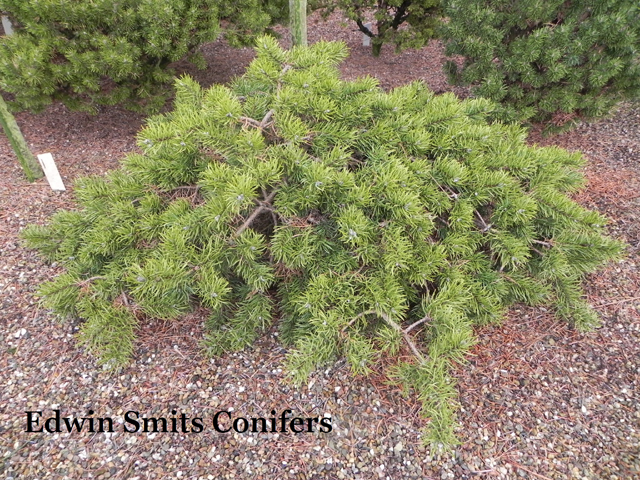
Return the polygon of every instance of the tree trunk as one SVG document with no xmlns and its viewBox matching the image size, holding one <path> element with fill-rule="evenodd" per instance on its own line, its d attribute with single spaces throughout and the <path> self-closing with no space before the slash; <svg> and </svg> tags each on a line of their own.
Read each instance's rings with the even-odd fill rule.
<svg viewBox="0 0 640 480">
<path fill-rule="evenodd" d="M 29 149 L 25 140 L 14 117 L 9 111 L 5 102 L 0 94 L 0 123 L 11 144 L 12 147 L 27 177 L 30 182 L 42 177 L 44 174 L 38 161 Z"/>
<path fill-rule="evenodd" d="M 290 28 L 292 42 L 292 46 L 307 46 L 307 21 L 306 17 L 307 7 L 307 0 L 289 0 Z"/>
<path fill-rule="evenodd" d="M 383 42 L 379 37 L 373 37 L 372 40 L 372 54 L 374 57 L 378 57 L 380 55 Z"/>
</svg>

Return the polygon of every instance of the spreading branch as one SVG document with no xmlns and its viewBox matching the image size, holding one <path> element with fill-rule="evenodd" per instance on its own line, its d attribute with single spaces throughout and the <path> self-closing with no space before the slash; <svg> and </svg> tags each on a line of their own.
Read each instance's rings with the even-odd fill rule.
<svg viewBox="0 0 640 480">
<path fill-rule="evenodd" d="M 418 324 L 428 320 L 428 316 L 418 322 L 414 323 L 404 331 L 401 326 L 390 318 L 390 316 L 382 312 L 379 312 L 375 310 L 368 310 L 358 314 L 343 328 L 343 332 L 357 321 L 358 319 L 370 314 L 373 314 L 381 318 L 390 326 L 402 335 L 405 341 L 413 353 L 420 363 L 426 363 L 427 359 L 421 354 L 408 332 Z"/>
<path fill-rule="evenodd" d="M 76 284 L 81 287 L 85 286 L 92 282 L 96 280 L 100 280 L 100 279 L 104 280 L 107 278 L 104 276 L 93 276 L 89 278 L 81 281 Z"/>
<path fill-rule="evenodd" d="M 531 242 L 551 248 L 554 246 L 553 244 L 549 242 L 532 239 Z"/>
<path fill-rule="evenodd" d="M 275 112 L 272 108 L 265 115 L 261 121 L 256 120 L 252 118 L 243 116 L 239 117 L 239 120 L 243 121 L 245 124 L 249 124 L 263 131 L 266 127 L 270 125 L 270 120 Z"/>
<path fill-rule="evenodd" d="M 266 127 L 269 122 L 269 121 L 275 112 L 273 109 L 270 109 L 265 115 L 259 125 L 262 130 Z"/>
<path fill-rule="evenodd" d="M 235 238 L 239 237 L 242 232 L 251 226 L 252 222 L 264 211 L 269 210 L 271 206 L 271 202 L 276 194 L 277 190 L 275 190 L 269 194 L 269 196 L 264 199 L 259 207 L 255 209 L 252 213 L 247 219 L 236 231 L 233 236 Z"/>
<path fill-rule="evenodd" d="M 104 276 L 94 276 L 92 277 L 78 281 L 79 282 L 64 285 L 52 291 L 47 293 L 48 296 L 55 294 L 68 288 L 76 287 L 82 289 L 86 287 L 92 282 L 96 280 L 101 280 L 101 279 L 105 280 L 108 278 Z"/>
<path fill-rule="evenodd" d="M 487 224 L 483 217 L 480 214 L 476 209 L 475 213 L 477 217 L 481 223 L 483 227 L 482 230 L 483 233 L 486 232 L 491 229 L 492 224 Z"/>
<path fill-rule="evenodd" d="M 411 4 L 411 0 L 405 0 L 397 9 L 394 17 L 390 25 L 395 31 L 409 16 L 407 10 Z"/>
<path fill-rule="evenodd" d="M 370 29 L 366 27 L 362 20 L 359 19 L 355 21 L 360 31 L 366 35 L 372 38 L 376 36 Z"/>
<path fill-rule="evenodd" d="M 427 315 L 426 314 L 423 318 L 415 322 L 405 329 L 404 328 L 403 333 L 408 334 L 411 330 L 425 322 L 433 320 Z"/>
<path fill-rule="evenodd" d="M 261 125 L 261 123 L 254 119 L 249 117 L 242 116 L 238 118 L 240 119 L 240 120 L 248 124 L 250 124 L 256 127 L 257 128 L 262 128 Z"/>
</svg>

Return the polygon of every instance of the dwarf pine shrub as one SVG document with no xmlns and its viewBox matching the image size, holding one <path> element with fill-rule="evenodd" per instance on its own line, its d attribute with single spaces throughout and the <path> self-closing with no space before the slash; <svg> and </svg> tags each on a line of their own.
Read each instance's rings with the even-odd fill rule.
<svg viewBox="0 0 640 480">
<path fill-rule="evenodd" d="M 385 94 L 372 77 L 342 82 L 335 67 L 347 54 L 343 44 L 320 42 L 309 48 L 280 49 L 274 39 L 260 38 L 257 58 L 231 87 L 216 85 L 204 91 L 190 78 L 179 79 L 174 111 L 150 119 L 138 138 L 141 152 L 124 158 L 121 168 L 105 176 L 80 179 L 74 187 L 80 210 L 58 212 L 48 226 L 30 226 L 23 234 L 29 245 L 66 267 L 66 272 L 40 288 L 46 305 L 63 316 L 84 318 L 79 340 L 112 368 L 123 365 L 133 356 L 136 331 L 151 317 L 177 321 L 197 304 L 209 310 L 204 348 L 213 355 L 246 347 L 274 323 L 291 348 L 287 371 L 300 382 L 319 366 L 345 356 L 354 374 L 366 374 L 384 355 L 396 359 L 388 375 L 419 394 L 432 425 L 424 440 L 448 445 L 456 441 L 453 434 L 455 390 L 448 369 L 452 361 L 461 362 L 474 339 L 473 326 L 498 321 L 513 302 L 553 305 L 557 314 L 584 330 L 597 325 L 597 316 L 582 297 L 581 277 L 620 252 L 621 244 L 603 235 L 605 218 L 576 204 L 566 195 L 582 186 L 580 155 L 557 148 L 531 148 L 524 143 L 525 131 L 517 126 L 486 123 L 484 118 L 493 106 L 484 98 L 462 101 L 450 94 L 437 96 L 418 81 Z"/>
</svg>

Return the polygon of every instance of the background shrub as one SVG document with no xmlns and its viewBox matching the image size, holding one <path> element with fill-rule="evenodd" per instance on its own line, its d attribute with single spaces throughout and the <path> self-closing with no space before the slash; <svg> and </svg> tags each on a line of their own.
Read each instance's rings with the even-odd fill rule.
<svg viewBox="0 0 640 480">
<path fill-rule="evenodd" d="M 450 18 L 444 29 L 448 55 L 464 55 L 464 66 L 459 70 L 454 62 L 449 62 L 446 68 L 453 82 L 474 86 L 473 93 L 503 103 L 499 117 L 506 120 L 550 121 L 557 126 L 571 125 L 576 117 L 592 118 L 606 115 L 621 99 L 637 97 L 640 93 L 640 4 L 634 0 L 548 0 L 526 1 L 494 0 L 447 0 L 445 13 Z"/>
<path fill-rule="evenodd" d="M 67 272 L 40 288 L 47 305 L 62 315 L 84 318 L 79 339 L 111 367 L 125 364 L 132 354 L 135 332 L 151 317 L 177 320 L 198 304 L 210 310 L 204 347 L 212 355 L 246 347 L 275 322 L 284 341 L 292 345 L 287 371 L 300 382 L 317 367 L 343 355 L 355 374 L 366 374 L 385 354 L 396 359 L 388 375 L 417 392 L 432 423 L 425 441 L 448 444 L 455 443 L 452 401 L 456 394 L 449 373 L 449 361 L 464 361 L 465 352 L 474 342 L 473 325 L 499 320 L 512 302 L 551 304 L 559 315 L 586 329 L 597 324 L 597 316 L 584 300 L 580 286 L 581 276 L 620 252 L 620 244 L 602 235 L 605 218 L 576 204 L 566 194 L 581 187 L 581 155 L 554 148 L 532 148 L 524 144 L 525 132 L 517 126 L 488 125 L 484 118 L 493 108 L 486 99 L 460 101 L 450 94 L 436 96 L 418 81 L 385 94 L 371 77 L 351 82 L 340 81 L 335 66 L 347 54 L 343 45 L 327 42 L 283 52 L 272 38 L 259 39 L 257 56 L 244 75 L 230 87 L 214 86 L 205 91 L 187 77 L 178 80 L 175 111 L 151 118 L 139 135 L 140 152 L 124 158 L 121 168 L 103 177 L 90 177 L 77 182 L 75 191 L 81 209 L 57 213 L 48 226 L 31 226 L 23 233 L 29 244 L 66 267 Z"/>
<path fill-rule="evenodd" d="M 8 12 L 16 31 L 14 35 L 0 38 L 0 89 L 13 94 L 12 108 L 39 111 L 54 100 L 61 100 L 70 108 L 93 110 L 97 104 L 123 104 L 134 109 L 156 110 L 163 105 L 169 93 L 168 85 L 173 82 L 173 71 L 166 69 L 169 63 L 187 57 L 204 68 L 204 59 L 196 50 L 202 43 L 216 39 L 220 31 L 219 22 L 225 22 L 227 36 L 234 45 L 252 38 L 287 12 L 283 1 L 241 0 L 237 2 L 221 2 L 213 0 L 125 0 L 117 2 L 110 0 L 41 0 L 34 2 L 19 0 L 0 0 L 0 11 Z"/>
</svg>

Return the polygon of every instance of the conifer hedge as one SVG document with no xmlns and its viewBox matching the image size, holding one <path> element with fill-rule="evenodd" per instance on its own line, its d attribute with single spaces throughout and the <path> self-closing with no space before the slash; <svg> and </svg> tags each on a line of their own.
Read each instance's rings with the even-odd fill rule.
<svg viewBox="0 0 640 480">
<path fill-rule="evenodd" d="M 209 310 L 204 348 L 213 356 L 246 347 L 274 323 L 290 347 L 288 370 L 295 381 L 303 381 L 316 367 L 345 356 L 354 374 L 365 374 L 384 356 L 395 358 L 388 375 L 418 394 L 431 421 L 425 441 L 452 445 L 455 390 L 449 371 L 450 362 L 462 362 L 474 338 L 473 326 L 499 321 L 513 302 L 552 305 L 557 314 L 584 330 L 598 325 L 597 315 L 585 301 L 580 285 L 582 276 L 620 253 L 621 244 L 603 235 L 605 218 L 576 204 L 568 195 L 582 186 L 581 155 L 553 147 L 527 147 L 524 130 L 518 126 L 486 123 L 492 105 L 485 99 L 459 100 L 451 94 L 437 96 L 418 81 L 385 94 L 372 77 L 342 82 L 335 67 L 347 54 L 343 44 L 325 42 L 284 52 L 272 38 L 260 38 L 255 61 L 230 87 L 217 85 L 205 90 L 186 76 L 176 83 L 177 94 L 174 111 L 150 119 L 138 136 L 140 151 L 123 159 L 121 168 L 105 176 L 80 179 L 75 186 L 79 210 L 58 212 L 47 226 L 31 226 L 23 232 L 28 244 L 65 266 L 67 272 L 40 287 L 46 305 L 62 316 L 83 318 L 79 340 L 110 367 L 123 366 L 135 353 L 135 334 L 152 317 L 175 321 L 199 304 Z"/>
<path fill-rule="evenodd" d="M 196 50 L 202 43 L 215 40 L 220 33 L 220 21 L 225 23 L 224 35 L 235 45 L 248 41 L 252 43 L 271 23 L 287 16 L 285 0 L 244 0 L 229 2 L 209 0 L 103 0 L 0 0 L 0 11 L 9 14 L 15 29 L 14 35 L 0 37 L 0 89 L 13 94 L 12 108 L 39 111 L 56 99 L 62 101 L 70 108 L 94 111 L 97 105 L 122 104 L 131 109 L 149 111 L 159 110 L 169 96 L 174 77 L 168 64 L 186 57 L 199 66 L 206 66 L 204 57 Z"/>
<path fill-rule="evenodd" d="M 520 121 L 550 121 L 553 127 L 561 128 L 573 126 L 577 118 L 595 118 L 608 114 L 615 105 L 625 99 L 640 97 L 640 3 L 636 0 L 548 0 L 522 1 L 500 0 L 445 0 L 445 13 L 448 18 L 443 34 L 447 41 L 447 54 L 464 56 L 464 65 L 460 69 L 454 61 L 447 63 L 446 69 L 454 83 L 472 85 L 476 94 L 502 103 L 501 118 Z"/>
</svg>

